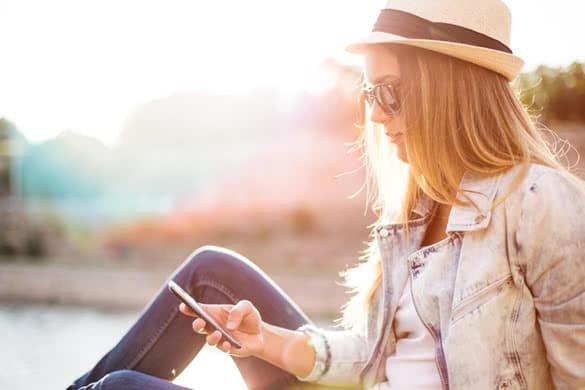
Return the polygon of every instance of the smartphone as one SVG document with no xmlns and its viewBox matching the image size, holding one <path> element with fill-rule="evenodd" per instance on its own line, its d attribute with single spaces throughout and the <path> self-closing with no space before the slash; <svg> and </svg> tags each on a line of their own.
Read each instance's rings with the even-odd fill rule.
<svg viewBox="0 0 585 390">
<path fill-rule="evenodd" d="M 171 280 L 168 283 L 168 287 L 171 292 L 184 303 L 200 317 L 213 329 L 219 331 L 222 335 L 224 339 L 237 348 L 241 348 L 241 344 L 224 328 L 209 314 L 207 313 L 201 305 L 197 303 L 195 299 L 191 296 L 175 282 Z"/>
</svg>

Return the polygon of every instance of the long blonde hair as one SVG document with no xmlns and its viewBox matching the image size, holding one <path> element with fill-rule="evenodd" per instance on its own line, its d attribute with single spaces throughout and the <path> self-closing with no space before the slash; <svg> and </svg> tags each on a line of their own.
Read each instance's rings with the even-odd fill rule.
<svg viewBox="0 0 585 390">
<path fill-rule="evenodd" d="M 506 193 L 495 201 L 491 207 L 495 207 L 520 184 L 531 162 L 563 169 L 541 132 L 536 127 L 507 80 L 497 73 L 455 58 L 418 48 L 387 44 L 389 50 L 397 56 L 401 74 L 401 97 L 406 126 L 405 143 L 409 166 L 397 169 L 405 173 L 397 184 L 396 171 L 391 164 L 397 164 L 380 128 L 367 120 L 355 146 L 363 150 L 363 157 L 367 170 L 366 188 L 372 209 L 378 217 L 372 227 L 388 222 L 407 223 L 415 205 L 423 192 L 436 202 L 451 205 L 473 205 L 469 198 L 459 188 L 462 173 L 466 171 L 484 175 L 496 175 L 518 165 L 524 166 Z M 344 307 L 340 323 L 347 328 L 360 328 L 375 292 L 381 281 L 381 259 L 372 230 L 369 243 L 357 266 L 342 273 L 346 286 L 352 289 L 353 295 Z M 464 200 L 456 199 L 459 192 Z"/>
</svg>

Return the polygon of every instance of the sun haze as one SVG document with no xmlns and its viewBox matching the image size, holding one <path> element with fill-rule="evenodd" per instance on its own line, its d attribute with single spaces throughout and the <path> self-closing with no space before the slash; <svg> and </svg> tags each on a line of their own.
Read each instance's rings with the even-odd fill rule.
<svg viewBox="0 0 585 390">
<path fill-rule="evenodd" d="M 115 140 L 129 111 L 137 104 L 178 91 L 199 90 L 235 94 L 266 86 L 276 88 L 286 95 L 325 88 L 328 80 L 312 70 L 325 58 L 332 57 L 342 62 L 359 61 L 343 52 L 344 44 L 368 31 L 383 1 L 300 0 L 289 2 L 260 0 L 238 1 L 112 1 L 88 2 L 69 0 L 46 2 L 23 0 L 2 5 L 3 20 L 0 31 L 3 59 L 0 75 L 0 114 L 15 122 L 27 137 L 34 141 L 48 138 L 67 128 L 111 142 Z M 584 12 L 582 2 L 563 0 L 537 7 L 530 0 L 508 0 L 515 20 L 513 45 L 531 68 L 543 62 L 558 65 L 585 58 L 576 29 Z"/>
</svg>

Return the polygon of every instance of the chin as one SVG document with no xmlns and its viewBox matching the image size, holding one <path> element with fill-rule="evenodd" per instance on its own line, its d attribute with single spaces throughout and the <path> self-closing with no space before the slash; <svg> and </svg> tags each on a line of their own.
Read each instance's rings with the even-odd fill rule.
<svg viewBox="0 0 585 390">
<path fill-rule="evenodd" d="M 406 156 L 402 156 L 398 155 L 398 157 L 397 155 L 398 159 L 404 163 L 408 164 L 408 158 L 407 160 Z"/>
<path fill-rule="evenodd" d="M 396 150 L 396 157 L 401 161 L 408 164 L 408 159 L 406 151 L 404 148 L 401 148 L 397 147 Z"/>
</svg>

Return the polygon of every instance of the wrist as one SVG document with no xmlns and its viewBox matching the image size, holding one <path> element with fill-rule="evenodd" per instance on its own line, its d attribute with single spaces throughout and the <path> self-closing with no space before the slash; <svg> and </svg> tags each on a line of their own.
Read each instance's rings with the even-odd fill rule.
<svg viewBox="0 0 585 390">
<path fill-rule="evenodd" d="M 312 371 L 314 367 L 316 358 L 315 351 L 310 342 L 310 337 L 306 333 L 299 331 L 292 331 L 291 336 L 285 345 L 283 346 L 281 359 L 285 368 L 299 378 L 307 377 Z"/>
<path fill-rule="evenodd" d="M 299 328 L 298 331 L 303 332 L 306 338 L 306 343 L 308 347 L 312 349 L 314 358 L 310 367 L 303 375 L 297 375 L 298 379 L 305 381 L 314 382 L 318 380 L 328 372 L 331 364 L 331 351 L 328 339 L 324 334 L 322 330 L 312 325 L 308 324 Z"/>
<path fill-rule="evenodd" d="M 315 351 L 309 342 L 309 336 L 299 331 L 291 330 L 268 324 L 263 323 L 262 329 L 263 337 L 263 347 L 257 351 L 254 351 L 253 355 L 285 370 L 298 377 L 302 377 L 310 374 L 315 364 Z"/>
<path fill-rule="evenodd" d="M 258 337 L 258 342 L 250 352 L 252 356 L 266 360 L 265 358 L 267 346 L 267 343 L 269 343 L 270 338 L 268 334 L 270 325 L 267 324 L 263 321 L 261 321 L 260 326 Z"/>
</svg>

